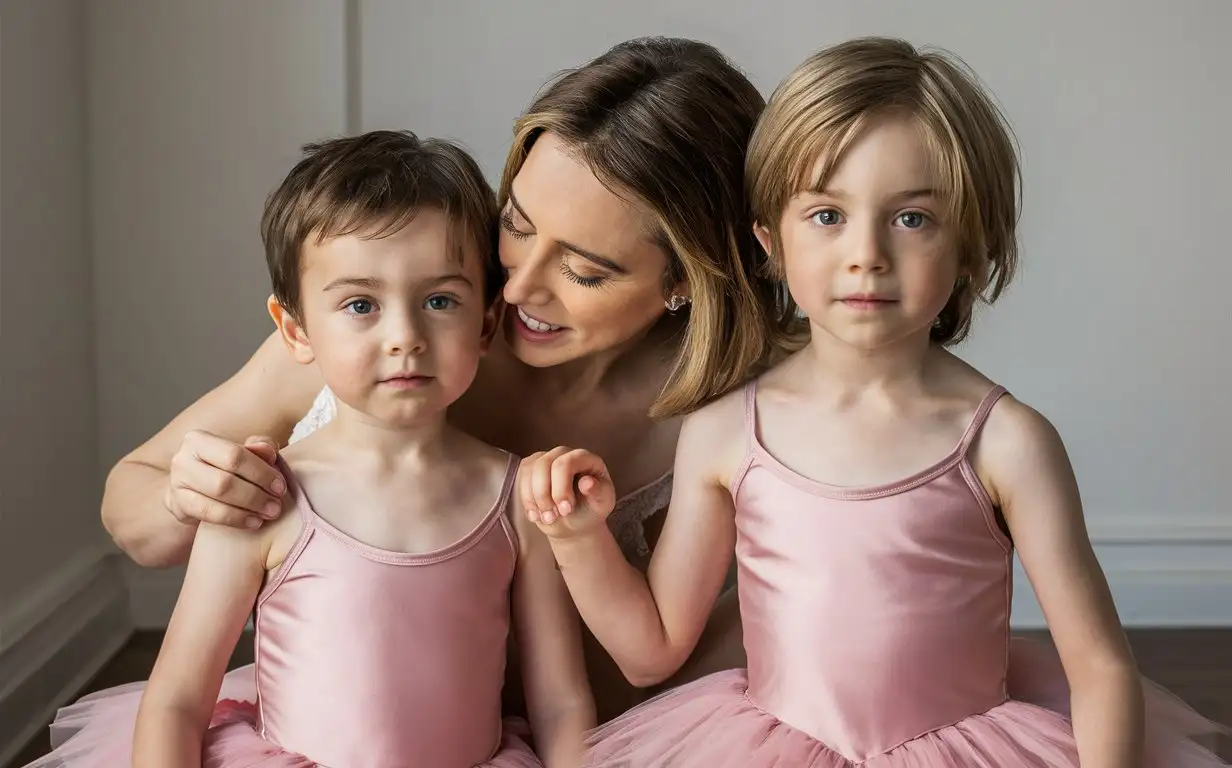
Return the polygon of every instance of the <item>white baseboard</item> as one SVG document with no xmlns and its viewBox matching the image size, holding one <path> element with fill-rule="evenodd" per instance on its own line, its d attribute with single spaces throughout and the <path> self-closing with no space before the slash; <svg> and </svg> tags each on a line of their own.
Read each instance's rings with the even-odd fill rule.
<svg viewBox="0 0 1232 768">
<path fill-rule="evenodd" d="M 114 555 L 94 551 L 85 554 L 0 617 L 0 765 L 5 764 L 44 728 L 56 711 L 95 676 L 129 638 L 133 628 L 129 615 L 128 594 Z"/>
<path fill-rule="evenodd" d="M 130 615 L 136 628 L 142 630 L 166 628 L 178 597 L 184 574 L 184 568 L 157 569 L 143 568 L 126 559 L 121 570 L 128 590 Z"/>
<path fill-rule="evenodd" d="M 1090 534 L 1112 590 L 1123 624 L 1127 627 L 1232 627 L 1232 514 L 1226 522 L 1205 517 L 1094 519 L 1089 522 Z M 130 563 L 124 570 L 131 594 L 132 615 L 137 628 L 165 628 L 174 605 L 182 577 L 182 570 L 145 570 Z M 1045 627 L 1041 610 L 1020 567 L 1015 578 L 1013 626 L 1027 630 Z"/>
<path fill-rule="evenodd" d="M 1123 625 L 1131 628 L 1232 627 L 1232 515 L 1226 516 L 1226 521 L 1208 518 L 1180 517 L 1170 519 L 1162 516 L 1151 518 L 1089 521 L 1089 532 L 1110 587 Z M 1043 615 L 1020 563 L 1016 563 L 1012 625 L 1017 628 L 1037 629 L 1046 627 Z"/>
</svg>

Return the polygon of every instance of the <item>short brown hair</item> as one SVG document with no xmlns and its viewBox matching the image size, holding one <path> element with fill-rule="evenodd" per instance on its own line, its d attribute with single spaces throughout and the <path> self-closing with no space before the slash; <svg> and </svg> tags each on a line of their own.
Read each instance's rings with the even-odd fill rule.
<svg viewBox="0 0 1232 768">
<path fill-rule="evenodd" d="M 975 301 L 994 302 L 1011 282 L 1018 258 L 1017 226 L 1021 201 L 1019 165 L 1014 138 L 1006 119 L 974 73 L 955 55 L 940 49 L 918 50 L 905 41 L 885 38 L 859 38 L 821 50 L 797 67 L 774 91 L 750 144 L 747 163 L 747 185 L 755 220 L 770 230 L 774 253 L 769 254 L 776 273 L 782 275 L 780 217 L 789 200 L 804 189 L 821 189 L 845 152 L 877 117 L 893 111 L 909 115 L 922 127 L 929 142 L 948 208 L 948 220 L 960 234 L 959 278 L 930 335 L 935 344 L 958 344 L 969 332 Z M 823 160 L 819 175 L 813 171 L 819 159 Z"/>
<path fill-rule="evenodd" d="M 650 37 L 623 42 L 582 67 L 564 73 L 547 86 L 515 125 L 515 137 L 504 171 L 497 200 L 502 208 L 507 203 L 510 187 L 536 140 L 549 131 L 562 140 L 614 193 L 641 206 L 655 218 L 655 236 L 670 261 L 663 279 L 665 295 L 684 278 L 688 280 L 692 301 L 682 346 L 667 382 L 649 413 L 658 418 L 687 412 L 739 385 L 766 355 L 779 318 L 794 318 L 794 306 L 765 268 L 764 256 L 756 245 L 743 184 L 744 152 L 765 100 L 748 79 L 712 45 L 682 38 Z"/>
<path fill-rule="evenodd" d="M 467 241 L 475 243 L 484 261 L 485 295 L 490 304 L 499 293 L 504 279 L 495 252 L 497 211 L 494 194 L 475 160 L 461 147 L 441 139 L 420 139 L 411 131 L 378 131 L 305 145 L 303 157 L 268 199 L 260 226 L 274 293 L 280 304 L 297 317 L 301 311 L 300 283 L 302 247 L 311 236 L 319 243 L 325 239 L 363 232 L 366 237 L 377 238 L 397 233 L 424 207 L 440 208 L 450 223 L 450 248 L 461 256 Z"/>
</svg>

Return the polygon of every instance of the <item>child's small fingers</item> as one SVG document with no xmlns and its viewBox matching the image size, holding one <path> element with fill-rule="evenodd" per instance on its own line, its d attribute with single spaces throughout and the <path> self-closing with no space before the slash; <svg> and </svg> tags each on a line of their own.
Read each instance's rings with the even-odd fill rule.
<svg viewBox="0 0 1232 768">
<path fill-rule="evenodd" d="M 530 493 L 536 508 L 542 511 L 550 510 L 555 504 L 552 492 L 551 461 L 544 459 L 536 464 L 529 477 Z"/>
<path fill-rule="evenodd" d="M 578 487 L 580 492 L 585 495 L 589 495 L 595 488 L 597 484 L 596 480 L 593 476 L 587 475 L 581 478 L 578 483 Z"/>
<path fill-rule="evenodd" d="M 578 469 L 575 463 L 565 458 L 554 461 L 551 468 L 551 482 L 553 505 L 563 514 L 568 514 L 576 502 L 574 491 L 574 479 Z"/>
</svg>

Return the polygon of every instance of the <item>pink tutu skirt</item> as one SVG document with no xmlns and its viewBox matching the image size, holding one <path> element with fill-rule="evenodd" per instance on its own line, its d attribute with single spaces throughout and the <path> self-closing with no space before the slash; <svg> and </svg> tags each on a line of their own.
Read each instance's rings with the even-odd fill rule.
<svg viewBox="0 0 1232 768">
<path fill-rule="evenodd" d="M 135 721 L 144 685 L 142 681 L 91 694 L 60 710 L 51 727 L 51 753 L 30 763 L 26 768 L 129 768 Z M 203 743 L 202 768 L 313 768 L 319 764 L 307 757 L 284 750 L 259 734 L 254 668 L 250 665 L 226 674 L 220 690 L 219 700 Z M 542 763 L 518 734 L 527 735 L 529 731 L 521 721 L 506 720 L 499 751 L 488 761 L 482 764 L 483 768 L 542 768 Z"/>
<path fill-rule="evenodd" d="M 747 677 L 744 669 L 721 672 L 665 692 L 591 732 L 585 765 L 615 768 L 692 768 L 996 768 L 1078 768 L 1078 755 L 1069 718 L 1069 692 L 1059 660 L 1050 648 L 1018 638 L 1012 643 L 1009 685 L 1012 699 L 998 707 L 919 737 L 858 764 L 753 705 L 747 698 Z M 1224 731 L 1157 686 L 1147 682 L 1147 767 L 1152 768 L 1205 768 L 1227 765 L 1192 738 Z"/>
</svg>

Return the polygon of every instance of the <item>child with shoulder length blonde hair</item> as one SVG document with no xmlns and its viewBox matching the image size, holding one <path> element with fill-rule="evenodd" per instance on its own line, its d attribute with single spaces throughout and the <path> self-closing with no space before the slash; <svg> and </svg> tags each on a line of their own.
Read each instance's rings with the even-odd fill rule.
<svg viewBox="0 0 1232 768">
<path fill-rule="evenodd" d="M 631 679 L 646 685 L 669 676 L 691 652 L 735 551 L 748 669 L 727 670 L 668 692 L 594 731 L 586 764 L 608 766 L 967 768 L 999 766 L 1197 768 L 1224 764 L 1187 737 L 1216 727 L 1140 678 L 1084 526 L 1077 484 L 1062 441 L 1050 421 L 945 349 L 967 335 L 977 299 L 995 300 L 1010 282 L 1017 260 L 1018 162 L 1009 127 L 974 75 L 951 56 L 884 39 L 860 39 L 828 48 L 805 61 L 776 89 L 754 135 L 746 167 L 758 237 L 810 322 L 810 343 L 737 391 L 693 413 L 682 427 L 670 510 L 646 577 L 625 565 L 600 522 L 611 507 L 613 486 L 599 457 L 564 447 L 526 459 L 518 498 L 546 533 L 583 619 Z M 1012 559 L 1019 552 L 1059 648 L 1059 661 L 1038 647 L 1010 640 Z"/>
</svg>

